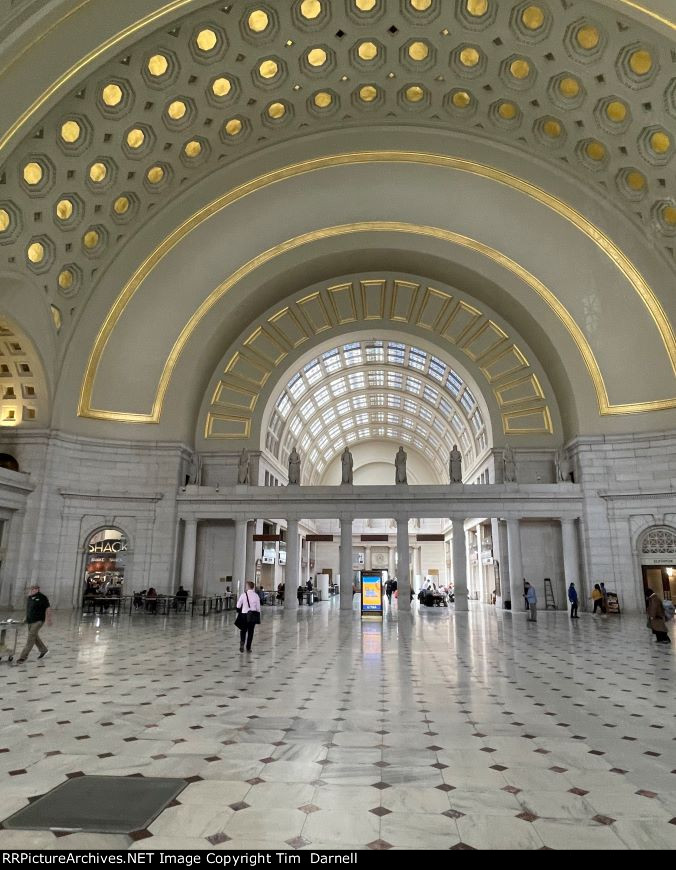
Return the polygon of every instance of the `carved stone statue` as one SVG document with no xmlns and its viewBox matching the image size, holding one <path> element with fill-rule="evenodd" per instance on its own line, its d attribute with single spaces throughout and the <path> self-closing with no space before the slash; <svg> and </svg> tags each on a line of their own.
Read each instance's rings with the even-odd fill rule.
<svg viewBox="0 0 676 870">
<path fill-rule="evenodd" d="M 289 455 L 288 466 L 288 485 L 300 485 L 301 461 L 300 455 L 298 453 L 296 447 L 294 447 Z"/>
<path fill-rule="evenodd" d="M 200 486 L 201 485 L 202 471 L 202 457 L 198 454 L 194 454 L 191 460 L 188 469 L 188 484 Z"/>
<path fill-rule="evenodd" d="M 347 485 L 353 485 L 353 457 L 348 447 L 346 447 L 341 457 L 342 477 L 341 483 Z"/>
<path fill-rule="evenodd" d="M 247 449 L 243 449 L 240 455 L 238 466 L 238 485 L 246 485 L 249 481 L 249 458 Z"/>
<path fill-rule="evenodd" d="M 458 449 L 457 445 L 454 445 L 449 458 L 449 479 L 451 484 L 456 483 L 462 483 L 462 455 Z"/>
<path fill-rule="evenodd" d="M 516 463 L 513 450 L 508 444 L 503 453 L 503 479 L 505 483 L 513 483 L 517 481 Z"/>
<path fill-rule="evenodd" d="M 400 447 L 395 457 L 395 484 L 407 484 L 407 471 L 406 467 L 407 459 L 407 455 L 403 447 Z"/>
<path fill-rule="evenodd" d="M 566 457 L 564 450 L 561 449 L 556 451 L 555 458 L 555 478 L 556 482 L 568 482 L 570 479 L 570 471 L 571 473 L 570 465 Z"/>
</svg>

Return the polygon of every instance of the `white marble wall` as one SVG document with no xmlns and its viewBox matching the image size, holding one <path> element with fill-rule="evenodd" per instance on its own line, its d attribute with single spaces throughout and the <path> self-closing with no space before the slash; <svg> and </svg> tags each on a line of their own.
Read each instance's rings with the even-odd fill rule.
<svg viewBox="0 0 676 870">
<path fill-rule="evenodd" d="M 586 595 L 596 582 L 604 581 L 608 589 L 618 591 L 623 610 L 643 612 L 644 604 L 640 559 L 637 552 L 637 541 L 642 531 L 651 526 L 664 524 L 676 527 L 676 433 L 658 433 L 650 435 L 638 435 L 577 438 L 568 446 L 575 465 L 576 480 L 582 483 L 585 499 L 581 530 Z"/>
<path fill-rule="evenodd" d="M 197 547 L 194 594 L 209 595 L 221 594 L 225 591 L 227 583 L 221 582 L 221 578 L 234 577 L 234 554 L 235 530 L 233 522 L 225 521 L 209 520 L 198 524 L 197 537 Z M 235 584 L 230 584 L 233 589 Z"/>
<path fill-rule="evenodd" d="M 15 431 L 0 438 L 1 450 L 16 456 L 22 470 L 28 473 L 35 488 L 26 500 L 26 510 L 20 534 L 12 533 L 6 544 L 8 557 L 2 568 L 3 605 L 20 603 L 30 582 L 38 582 L 56 607 L 70 607 L 79 600 L 84 576 L 84 546 L 89 535 L 100 528 L 118 526 L 127 533 L 129 540 L 127 571 L 128 588 L 154 586 L 160 591 L 173 589 L 176 566 L 176 493 L 190 455 L 180 444 L 105 442 L 42 432 L 22 433 Z M 8 576 L 9 565 L 14 565 L 13 577 Z"/>
<path fill-rule="evenodd" d="M 129 535 L 128 589 L 154 586 L 160 591 L 171 591 L 177 583 L 177 494 L 191 468 L 192 453 L 180 444 L 99 441 L 55 433 L 10 431 L 0 434 L 0 449 L 17 457 L 23 472 L 14 479 L 28 483 L 22 494 L 4 497 L 0 479 L 0 518 L 6 521 L 0 577 L 0 606 L 20 601 L 29 582 L 39 581 L 57 607 L 70 607 L 78 601 L 83 577 L 84 545 L 88 535 L 100 527 L 120 526 Z M 581 584 L 584 596 L 600 580 L 619 593 L 624 611 L 640 611 L 643 605 L 640 564 L 635 545 L 640 534 L 652 524 L 676 525 L 676 433 L 647 436 L 577 438 L 568 447 L 584 497 L 581 525 Z M 538 585 L 546 575 L 555 581 L 557 604 L 564 597 L 559 523 L 545 523 L 524 523 L 522 535 L 524 570 Z M 220 588 L 219 578 L 232 573 L 232 547 L 227 524 L 200 529 L 196 570 L 198 588 L 209 593 Z M 204 458 L 203 474 L 224 486 L 236 471 L 235 455 L 223 454 Z M 331 566 L 338 573 L 338 544 L 317 544 L 316 570 Z M 503 591 L 508 588 L 507 573 L 508 558 L 502 534 L 493 534 L 495 554 L 500 561 Z M 438 565 L 443 577 L 444 558 L 441 544 L 437 556 L 428 555 L 430 544 L 424 544 L 423 570 Z M 535 450 L 530 465 L 519 451 L 520 466 L 535 471 L 549 461 L 542 451 Z M 261 461 L 257 474 L 266 466 Z"/>
<path fill-rule="evenodd" d="M 552 582 L 552 589 L 557 609 L 566 609 L 566 587 L 563 566 L 563 558 L 560 523 L 553 521 L 523 521 L 520 527 L 523 571 L 524 577 L 535 587 L 538 600 L 538 607 L 545 608 L 545 599 L 544 578 L 548 577 Z"/>
</svg>

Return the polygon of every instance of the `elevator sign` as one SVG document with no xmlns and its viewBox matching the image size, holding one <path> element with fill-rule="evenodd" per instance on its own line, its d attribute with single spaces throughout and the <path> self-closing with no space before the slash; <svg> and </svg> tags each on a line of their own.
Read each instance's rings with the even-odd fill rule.
<svg viewBox="0 0 676 870">
<path fill-rule="evenodd" d="M 382 582 L 380 574 L 373 574 L 363 573 L 361 580 L 361 608 L 362 616 L 382 616 L 383 611 L 382 594 Z"/>
</svg>

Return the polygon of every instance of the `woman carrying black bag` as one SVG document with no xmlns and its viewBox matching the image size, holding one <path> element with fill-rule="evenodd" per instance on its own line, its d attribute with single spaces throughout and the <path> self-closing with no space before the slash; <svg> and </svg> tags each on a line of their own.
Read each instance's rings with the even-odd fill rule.
<svg viewBox="0 0 676 870">
<path fill-rule="evenodd" d="M 250 654 L 255 626 L 260 623 L 261 605 L 259 597 L 254 590 L 255 586 L 254 582 L 249 580 L 246 584 L 245 592 L 239 598 L 237 604 L 238 615 L 235 621 L 235 626 L 240 629 L 240 652 L 243 652 L 246 644 L 246 649 Z"/>
</svg>

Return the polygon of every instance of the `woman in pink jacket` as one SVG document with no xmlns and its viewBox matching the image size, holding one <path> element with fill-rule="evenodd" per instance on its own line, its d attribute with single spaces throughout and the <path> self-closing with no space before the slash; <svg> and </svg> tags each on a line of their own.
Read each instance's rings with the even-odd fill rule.
<svg viewBox="0 0 676 870">
<path fill-rule="evenodd" d="M 261 604 L 258 594 L 254 591 L 255 587 L 254 582 L 249 580 L 245 585 L 245 591 L 239 598 L 237 602 L 237 608 L 238 614 L 235 624 L 240 630 L 240 652 L 243 652 L 246 644 L 246 649 L 250 654 L 255 625 L 260 623 Z"/>
</svg>

